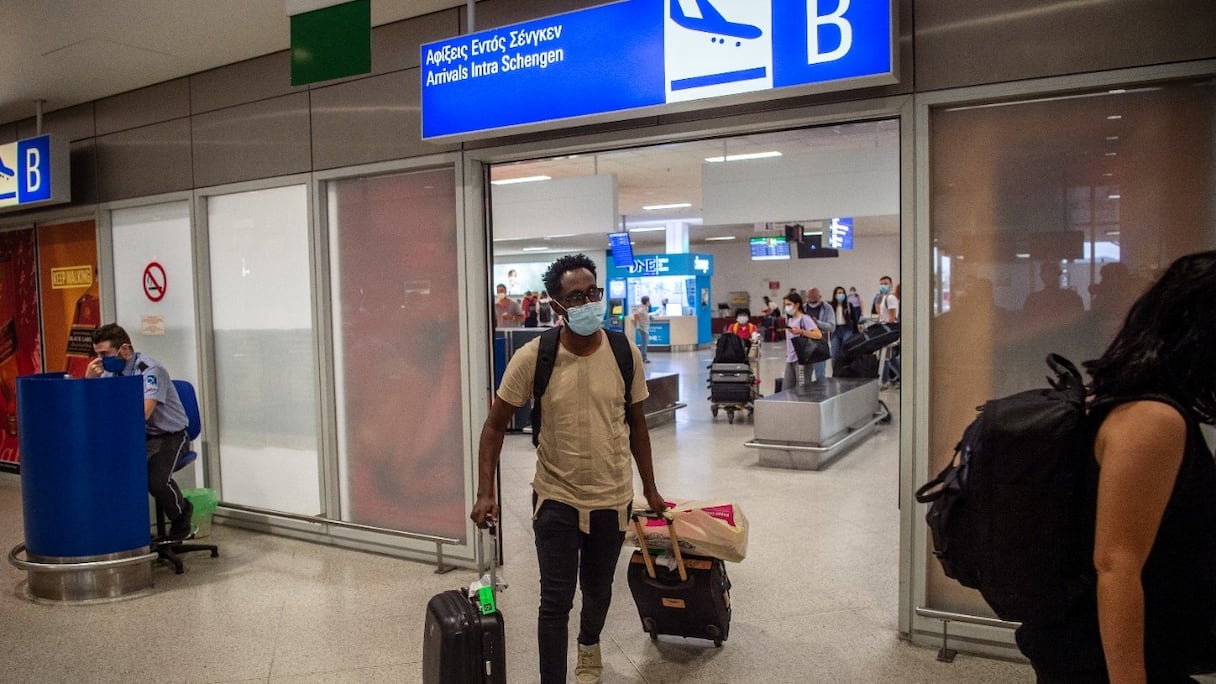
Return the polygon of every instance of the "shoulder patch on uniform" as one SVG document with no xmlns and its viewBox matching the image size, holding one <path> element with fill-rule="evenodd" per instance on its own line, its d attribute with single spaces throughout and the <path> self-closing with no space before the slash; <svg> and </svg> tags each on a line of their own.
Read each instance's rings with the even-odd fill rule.
<svg viewBox="0 0 1216 684">
<path fill-rule="evenodd" d="M 145 378 L 144 382 L 146 387 L 158 387 L 158 380 L 156 375 L 152 374 L 145 374 L 144 377 Z"/>
</svg>

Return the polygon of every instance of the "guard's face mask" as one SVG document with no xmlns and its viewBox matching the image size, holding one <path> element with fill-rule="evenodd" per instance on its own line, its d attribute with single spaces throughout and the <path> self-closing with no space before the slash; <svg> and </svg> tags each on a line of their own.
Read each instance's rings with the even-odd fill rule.
<svg viewBox="0 0 1216 684">
<path fill-rule="evenodd" d="M 118 373 L 124 370 L 126 364 L 125 360 L 116 355 L 111 356 L 106 356 L 102 358 L 102 365 L 104 370 L 111 373 Z"/>
</svg>

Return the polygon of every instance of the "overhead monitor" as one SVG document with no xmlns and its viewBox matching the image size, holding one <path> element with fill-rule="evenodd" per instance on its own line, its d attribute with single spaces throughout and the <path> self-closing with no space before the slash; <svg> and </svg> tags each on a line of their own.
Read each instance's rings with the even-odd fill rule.
<svg viewBox="0 0 1216 684">
<path fill-rule="evenodd" d="M 776 236 L 768 237 L 758 236 L 750 238 L 750 254 L 751 260 L 788 260 L 790 256 L 789 243 L 784 236 Z"/>
<path fill-rule="evenodd" d="M 608 234 L 610 250 L 614 266 L 621 268 L 628 268 L 634 265 L 634 259 L 629 232 L 617 232 Z"/>
</svg>

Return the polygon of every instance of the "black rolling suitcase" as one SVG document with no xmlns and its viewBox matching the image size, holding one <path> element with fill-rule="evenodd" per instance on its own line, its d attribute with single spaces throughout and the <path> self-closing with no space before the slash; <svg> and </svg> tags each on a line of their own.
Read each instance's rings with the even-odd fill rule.
<svg viewBox="0 0 1216 684">
<path fill-rule="evenodd" d="M 423 684 L 504 684 L 506 680 L 505 637 L 503 614 L 495 608 L 487 613 L 463 590 L 448 590 L 435 595 L 428 601 L 424 632 L 423 657 Z M 495 550 L 491 555 L 491 587 L 497 589 Z"/>
<path fill-rule="evenodd" d="M 864 354 L 871 354 L 891 344 L 899 342 L 900 338 L 900 323 L 874 323 L 857 332 L 846 341 L 842 349 L 842 358 L 848 360 Z"/>
<path fill-rule="evenodd" d="M 710 368 L 710 401 L 725 403 L 745 403 L 752 401 L 752 394 L 753 380 L 749 363 L 711 363 Z"/>
<path fill-rule="evenodd" d="M 711 640 L 719 648 L 728 637 L 731 617 L 730 592 L 731 586 L 723 560 L 715 558 L 683 555 L 679 550 L 673 527 L 668 520 L 667 530 L 672 534 L 672 551 L 677 563 L 675 571 L 655 563 L 645 545 L 632 555 L 627 573 L 628 583 L 638 609 L 643 628 L 653 640 L 662 634 Z M 646 539 L 641 523 L 635 514 L 634 519 L 640 541 Z"/>
<path fill-rule="evenodd" d="M 843 357 L 839 366 L 833 366 L 833 376 L 840 378 L 867 378 L 871 379 L 879 377 L 879 360 L 875 354 L 871 353 L 857 356 L 846 362 Z"/>
</svg>

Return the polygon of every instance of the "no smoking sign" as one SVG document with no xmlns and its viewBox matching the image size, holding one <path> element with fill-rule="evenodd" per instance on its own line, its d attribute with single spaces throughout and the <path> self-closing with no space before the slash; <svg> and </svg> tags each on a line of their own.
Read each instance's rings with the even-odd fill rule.
<svg viewBox="0 0 1216 684">
<path fill-rule="evenodd" d="M 158 262 L 151 262 L 145 268 L 143 274 L 143 290 L 148 299 L 153 302 L 159 302 L 164 298 L 167 288 L 167 277 L 164 269 Z"/>
</svg>

